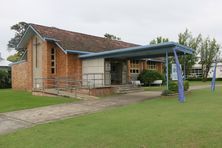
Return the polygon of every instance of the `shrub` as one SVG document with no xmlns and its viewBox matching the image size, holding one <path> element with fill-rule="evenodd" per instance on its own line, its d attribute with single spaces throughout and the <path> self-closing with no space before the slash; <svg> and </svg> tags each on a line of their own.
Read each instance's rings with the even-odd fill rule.
<svg viewBox="0 0 222 148">
<path fill-rule="evenodd" d="M 167 96 L 171 94 L 172 94 L 176 93 L 170 90 L 163 90 L 161 95 L 163 96 Z"/>
<path fill-rule="evenodd" d="M 169 84 L 169 90 L 174 92 L 178 92 L 178 82 L 176 81 L 170 81 Z M 189 88 L 189 81 L 184 81 L 184 89 L 186 92 Z"/>
<path fill-rule="evenodd" d="M 156 80 L 162 80 L 164 79 L 163 75 L 158 72 L 159 71 L 149 70 L 145 70 L 139 74 L 138 79 L 139 80 L 143 83 L 145 84 L 143 85 L 152 85 L 150 84 Z"/>
<path fill-rule="evenodd" d="M 189 81 L 184 81 L 184 90 L 187 91 L 188 91 L 190 84 L 189 86 Z"/>
<path fill-rule="evenodd" d="M 11 86 L 11 72 L 9 71 L 4 70 L 0 70 L 0 88 L 10 88 Z"/>
</svg>

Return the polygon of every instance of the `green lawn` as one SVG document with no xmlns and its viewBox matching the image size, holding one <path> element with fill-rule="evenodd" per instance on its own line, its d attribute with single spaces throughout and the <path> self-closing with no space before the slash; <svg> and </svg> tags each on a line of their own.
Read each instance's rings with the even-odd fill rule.
<svg viewBox="0 0 222 148">
<path fill-rule="evenodd" d="M 166 86 L 148 86 L 143 88 L 145 89 L 143 90 L 148 91 L 162 91 L 166 89 Z"/>
<path fill-rule="evenodd" d="M 189 81 L 190 86 L 204 86 L 209 85 L 210 86 L 211 85 L 211 81 L 201 82 L 203 81 Z M 147 91 L 162 91 L 166 89 L 166 86 L 151 86 L 149 87 L 144 87 L 144 90 Z M 216 81 L 216 85 L 222 85 L 222 81 Z"/>
<path fill-rule="evenodd" d="M 203 81 L 190 81 L 190 85 L 193 86 L 207 85 L 211 85 L 211 81 L 201 82 Z M 216 81 L 217 86 L 218 85 L 222 85 L 222 81 Z"/>
<path fill-rule="evenodd" d="M 30 148 L 34 147 L 39 148 L 43 147 L 52 148 L 59 148 L 63 147 L 67 148 L 80 147 L 103 147 L 114 147 L 112 148 L 121 147 L 131 148 L 158 147 L 218 147 L 218 148 L 222 147 L 222 97 L 222 87 L 218 87 L 216 92 L 214 94 L 208 89 L 194 91 L 186 97 L 187 101 L 183 104 L 178 103 L 177 97 L 162 97 L 158 99 L 149 100 L 140 103 L 122 107 L 109 109 L 105 111 L 56 122 L 41 125 L 28 129 L 24 129 L 17 132 L 6 135 L 0 136 L 0 147 L 7 147 Z"/>
<path fill-rule="evenodd" d="M 51 105 L 56 104 L 62 103 L 71 102 L 75 101 L 76 99 L 67 98 L 59 97 L 48 97 L 36 96 L 32 96 L 31 92 L 20 91 L 16 91 L 9 89 L 0 89 L 0 112 L 5 112 L 18 110 L 32 108 L 43 106 Z"/>
</svg>

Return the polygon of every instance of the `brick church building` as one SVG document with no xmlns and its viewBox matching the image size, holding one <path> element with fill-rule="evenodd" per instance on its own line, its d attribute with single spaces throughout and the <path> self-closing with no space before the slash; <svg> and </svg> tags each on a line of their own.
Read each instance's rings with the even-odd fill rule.
<svg viewBox="0 0 222 148">
<path fill-rule="evenodd" d="M 41 82 L 36 83 L 36 79 L 43 78 L 47 79 L 54 78 L 68 78 L 81 81 L 91 81 L 90 77 L 94 77 L 94 81 L 100 79 L 95 83 L 106 85 L 121 85 L 130 83 L 132 80 L 136 80 L 140 72 L 146 69 L 155 70 L 162 72 L 163 68 L 162 60 L 156 60 L 144 58 L 138 59 L 123 57 L 114 58 L 110 56 L 87 59 L 80 56 L 96 53 L 110 52 L 111 53 L 120 49 L 135 48 L 140 45 L 105 38 L 69 31 L 64 30 L 53 27 L 41 26 L 43 25 L 30 24 L 24 35 L 19 43 L 17 48 L 20 50 L 24 50 L 24 54 L 20 61 L 12 64 L 12 89 L 28 90 L 31 91 L 37 87 L 41 87 Z M 100 76 L 95 74 L 102 74 Z"/>
</svg>

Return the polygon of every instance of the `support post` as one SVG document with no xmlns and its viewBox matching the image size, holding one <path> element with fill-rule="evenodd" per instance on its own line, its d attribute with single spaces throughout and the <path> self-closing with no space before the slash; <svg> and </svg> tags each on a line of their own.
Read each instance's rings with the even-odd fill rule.
<svg viewBox="0 0 222 148">
<path fill-rule="evenodd" d="M 168 91 L 169 89 L 169 75 L 168 72 L 169 74 L 168 63 L 169 65 L 168 56 L 168 51 L 166 48 L 166 57 L 165 61 L 166 71 L 166 87 Z"/>
<path fill-rule="evenodd" d="M 184 78 L 182 79 L 186 80 L 186 53 L 184 53 L 184 58 L 183 56 L 184 60 L 184 67 L 183 70 L 184 68 L 183 74 L 184 72 Z"/>
</svg>

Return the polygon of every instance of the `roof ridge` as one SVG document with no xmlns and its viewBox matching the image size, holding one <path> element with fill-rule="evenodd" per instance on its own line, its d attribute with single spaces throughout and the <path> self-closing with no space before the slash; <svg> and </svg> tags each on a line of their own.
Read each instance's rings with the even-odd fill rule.
<svg viewBox="0 0 222 148">
<path fill-rule="evenodd" d="M 83 33 L 72 31 L 59 28 L 52 26 L 53 27 L 42 25 L 31 23 L 28 24 L 35 28 L 34 26 L 36 25 L 37 26 L 44 27 L 52 29 L 54 29 L 66 32 L 78 34 L 86 36 L 91 36 L 92 37 L 106 40 L 106 39 L 112 42 L 120 42 L 130 44 L 137 46 L 139 46 L 139 44 L 132 43 L 120 40 L 115 40 L 107 39 L 107 38 L 94 35 Z"/>
</svg>

